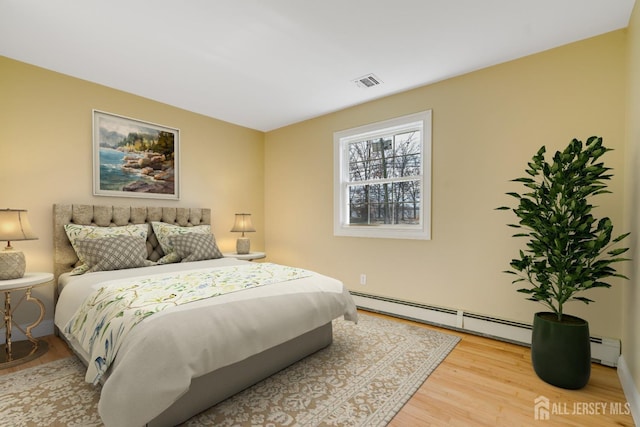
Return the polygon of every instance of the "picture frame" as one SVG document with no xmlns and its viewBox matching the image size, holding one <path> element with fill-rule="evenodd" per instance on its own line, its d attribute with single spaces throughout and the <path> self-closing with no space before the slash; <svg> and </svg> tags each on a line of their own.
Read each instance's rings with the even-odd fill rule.
<svg viewBox="0 0 640 427">
<path fill-rule="evenodd" d="M 179 200 L 179 145 L 180 133 L 179 129 L 93 109 L 93 195 L 98 196 L 149 198 Z"/>
</svg>

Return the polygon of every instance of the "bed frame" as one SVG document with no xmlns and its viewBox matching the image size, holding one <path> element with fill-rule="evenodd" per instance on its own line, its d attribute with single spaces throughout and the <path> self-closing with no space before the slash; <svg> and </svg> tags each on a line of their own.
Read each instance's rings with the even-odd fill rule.
<svg viewBox="0 0 640 427">
<path fill-rule="evenodd" d="M 202 411 L 251 386 L 309 355 L 329 345 L 332 341 L 332 325 L 330 321 L 323 326 L 234 364 L 193 379 L 189 391 L 157 417 L 146 425 L 154 427 L 174 426 L 187 420 Z M 113 226 L 147 223 L 158 221 L 184 226 L 192 226 L 211 223 L 211 210 L 206 208 L 130 207 L 95 205 L 79 205 L 55 204 L 53 208 L 54 212 L 54 273 L 56 281 L 61 274 L 72 270 L 78 259 L 64 231 L 64 225 L 71 223 L 84 225 Z M 164 255 L 150 225 L 147 242 L 148 259 L 155 261 Z M 55 298 L 57 302 L 58 291 L 56 286 Z M 84 364 L 88 363 L 80 357 Z"/>
</svg>

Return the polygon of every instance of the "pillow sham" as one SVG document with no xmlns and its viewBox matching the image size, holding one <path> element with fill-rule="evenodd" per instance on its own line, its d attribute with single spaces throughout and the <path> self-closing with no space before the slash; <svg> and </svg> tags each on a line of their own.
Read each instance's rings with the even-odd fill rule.
<svg viewBox="0 0 640 427">
<path fill-rule="evenodd" d="M 222 258 L 223 256 L 216 243 L 215 238 L 212 234 L 207 234 L 187 233 L 189 234 L 176 235 L 169 238 L 174 250 L 182 262 L 198 261 L 203 260 Z"/>
<path fill-rule="evenodd" d="M 158 264 L 166 264 L 180 261 L 180 257 L 174 251 L 170 238 L 177 235 L 192 234 L 211 234 L 211 229 L 210 225 L 203 225 L 186 227 L 160 222 L 151 222 L 153 230 L 157 238 L 161 248 L 165 255 L 158 260 Z"/>
<path fill-rule="evenodd" d="M 155 263 L 147 259 L 146 239 L 135 236 L 119 235 L 110 237 L 81 239 L 77 239 L 76 242 L 78 249 L 83 255 L 85 260 L 85 264 L 88 268 L 87 272 L 119 270 L 124 269 L 155 265 Z"/>
<path fill-rule="evenodd" d="M 87 271 L 86 265 L 85 256 L 78 248 L 77 241 L 81 239 L 94 239 L 109 238 L 117 236 L 129 236 L 142 238 L 146 242 L 149 229 L 149 224 L 130 224 L 125 226 L 105 227 L 88 225 L 68 224 L 64 225 L 65 232 L 79 260 L 77 267 L 70 273 L 73 275 L 81 274 Z"/>
</svg>

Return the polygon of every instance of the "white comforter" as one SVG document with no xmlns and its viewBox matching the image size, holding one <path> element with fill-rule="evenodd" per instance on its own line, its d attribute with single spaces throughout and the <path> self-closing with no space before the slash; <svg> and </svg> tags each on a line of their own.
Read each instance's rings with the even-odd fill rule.
<svg viewBox="0 0 640 427">
<path fill-rule="evenodd" d="M 106 426 L 142 426 L 160 414 L 189 389 L 191 379 L 239 361 L 321 326 L 343 314 L 346 320 L 357 321 L 356 308 L 347 290 L 340 281 L 318 274 L 309 277 L 228 294 L 175 307 L 149 317 L 136 326 L 124 342 L 104 382 L 98 410 Z M 103 281 L 185 269 L 233 265 L 246 262 L 228 258 L 214 260 L 107 272 L 91 273 L 80 276 L 67 277 L 56 307 L 55 324 L 62 330 L 88 295 L 100 287 Z M 72 336 L 65 337 L 85 361 L 89 358 L 74 342 Z"/>
</svg>

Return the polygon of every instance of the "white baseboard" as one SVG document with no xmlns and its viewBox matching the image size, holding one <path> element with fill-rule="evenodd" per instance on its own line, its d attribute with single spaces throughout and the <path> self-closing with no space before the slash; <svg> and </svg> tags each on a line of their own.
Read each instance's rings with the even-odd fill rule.
<svg viewBox="0 0 640 427">
<path fill-rule="evenodd" d="M 623 355 L 621 355 L 618 362 L 617 372 L 626 398 L 629 404 L 633 420 L 636 425 L 640 426 L 640 394 L 627 365 Z"/>
<path fill-rule="evenodd" d="M 431 306 L 356 292 L 350 292 L 357 306 L 364 309 L 383 313 L 398 317 L 449 328 L 527 346 L 531 346 L 532 325 L 468 312 L 460 310 Z M 591 356 L 593 361 L 611 367 L 616 367 L 620 354 L 620 340 L 608 338 L 591 336 Z"/>
<path fill-rule="evenodd" d="M 54 334 L 54 323 L 52 319 L 44 320 L 37 326 L 31 330 L 31 335 L 35 338 Z M 12 332 L 12 341 L 19 341 L 27 339 L 26 335 L 19 329 L 14 325 L 11 330 Z M 5 335 L 5 330 L 4 328 L 0 330 L 0 344 L 5 344 L 6 340 Z M 24 331 L 28 325 L 20 325 Z"/>
</svg>

